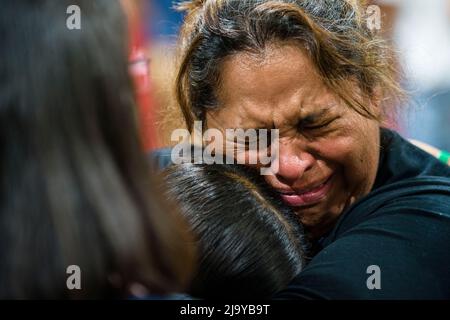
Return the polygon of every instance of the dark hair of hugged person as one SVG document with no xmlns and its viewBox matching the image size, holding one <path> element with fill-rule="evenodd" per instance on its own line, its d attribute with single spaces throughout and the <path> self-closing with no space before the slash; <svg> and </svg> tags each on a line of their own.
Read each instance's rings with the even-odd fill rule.
<svg viewBox="0 0 450 320">
<path fill-rule="evenodd" d="M 302 226 L 291 210 L 283 204 L 275 192 L 268 187 L 258 172 L 241 166 L 218 164 L 207 165 L 186 163 L 172 166 L 165 170 L 164 175 L 168 188 L 168 199 L 178 203 L 182 212 L 190 223 L 193 231 L 198 240 L 200 262 L 189 293 L 196 297 L 205 298 L 267 298 L 283 288 L 301 271 L 305 264 L 307 247 L 304 239 Z"/>
<path fill-rule="evenodd" d="M 188 281 L 193 260 L 193 251 L 189 244 L 189 235 L 181 218 L 159 198 L 138 138 L 133 90 L 128 71 L 126 25 L 119 2 L 108 0 L 7 0 L 1 3 L 0 17 L 0 145 L 0 298 L 17 299 L 40 298 L 118 298 L 130 296 L 136 291 L 146 294 L 163 294 L 181 290 Z M 66 9 L 77 4 L 81 11 L 81 29 L 69 30 L 66 25 Z M 81 290 L 69 290 L 66 285 L 67 267 L 77 265 L 81 271 Z"/>
</svg>

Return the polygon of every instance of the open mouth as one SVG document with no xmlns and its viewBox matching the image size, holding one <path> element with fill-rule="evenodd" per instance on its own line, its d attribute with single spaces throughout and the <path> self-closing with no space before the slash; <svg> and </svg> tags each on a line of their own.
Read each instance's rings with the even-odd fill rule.
<svg viewBox="0 0 450 320">
<path fill-rule="evenodd" d="M 286 192 L 280 191 L 280 194 L 283 201 L 290 206 L 299 207 L 304 206 L 308 206 L 316 203 L 323 199 L 327 195 L 330 188 L 333 175 L 331 175 L 327 180 L 320 184 L 308 190 L 299 192 L 291 191 L 293 192 Z"/>
</svg>

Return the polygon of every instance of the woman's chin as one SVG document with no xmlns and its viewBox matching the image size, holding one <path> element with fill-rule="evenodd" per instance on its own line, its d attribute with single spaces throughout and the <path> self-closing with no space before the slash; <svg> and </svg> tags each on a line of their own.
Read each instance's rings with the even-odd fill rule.
<svg viewBox="0 0 450 320">
<path fill-rule="evenodd" d="M 324 235 L 331 230 L 345 208 L 345 204 L 339 205 L 332 204 L 328 201 L 323 201 L 313 206 L 307 207 L 299 207 L 293 208 L 294 211 L 307 232 L 309 233 L 312 238 L 319 238 Z"/>
</svg>

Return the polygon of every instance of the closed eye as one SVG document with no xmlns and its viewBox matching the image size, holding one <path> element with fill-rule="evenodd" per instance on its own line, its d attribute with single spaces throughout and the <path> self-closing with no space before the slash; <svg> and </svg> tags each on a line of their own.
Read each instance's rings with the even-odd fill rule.
<svg viewBox="0 0 450 320">
<path fill-rule="evenodd" d="M 333 118 L 320 122 L 315 121 L 315 119 L 313 119 L 306 117 L 306 118 L 300 121 L 298 125 L 298 129 L 301 130 L 315 130 L 322 129 L 328 126 L 336 120 L 338 118 Z"/>
</svg>

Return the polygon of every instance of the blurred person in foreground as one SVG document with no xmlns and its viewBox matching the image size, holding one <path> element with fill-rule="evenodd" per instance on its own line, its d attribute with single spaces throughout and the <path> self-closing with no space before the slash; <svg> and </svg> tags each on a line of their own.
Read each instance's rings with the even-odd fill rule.
<svg viewBox="0 0 450 320">
<path fill-rule="evenodd" d="M 8 0 L 2 2 L 0 13 L 0 36 L 2 40 L 0 57 L 0 298 L 14 299 L 107 298 L 122 298 L 151 295 L 162 295 L 183 290 L 189 280 L 194 251 L 189 244 L 190 238 L 184 223 L 174 210 L 158 198 L 157 184 L 151 175 L 138 138 L 132 82 L 128 74 L 126 24 L 119 2 L 110 0 L 30 0 L 18 1 Z M 65 272 L 70 265 L 77 265 L 81 271 L 81 290 L 69 290 L 65 283 L 69 275 Z M 81 10 L 81 29 L 70 30 L 66 27 L 67 9 L 71 5 L 77 5 Z"/>
</svg>

